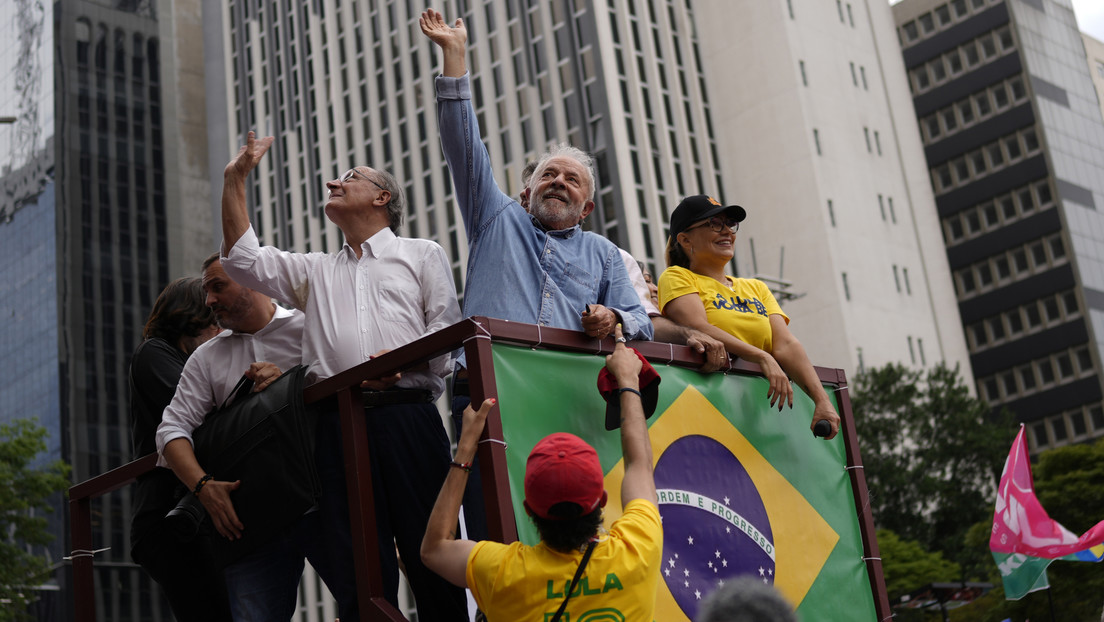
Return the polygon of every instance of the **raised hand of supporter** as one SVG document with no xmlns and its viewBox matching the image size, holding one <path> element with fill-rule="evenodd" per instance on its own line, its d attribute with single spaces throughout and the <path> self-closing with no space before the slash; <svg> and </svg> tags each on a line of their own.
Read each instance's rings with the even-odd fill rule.
<svg viewBox="0 0 1104 622">
<path fill-rule="evenodd" d="M 211 518 L 217 532 L 224 537 L 230 540 L 235 540 L 241 537 L 241 533 L 244 528 L 235 511 L 230 494 L 241 486 L 240 480 L 230 482 L 215 480 L 211 480 L 202 486 L 198 497 Z"/>
<path fill-rule="evenodd" d="M 267 136 L 258 140 L 251 130 L 247 135 L 246 144 L 241 147 L 237 155 L 229 162 L 224 171 L 224 176 L 236 179 L 244 179 L 256 166 L 271 146 L 274 140 L 274 136 Z"/>
<path fill-rule="evenodd" d="M 457 456 L 463 457 L 466 461 L 473 457 L 484 427 L 486 419 L 491 409 L 498 401 L 494 398 L 488 398 L 483 401 L 478 410 L 474 410 L 470 403 L 463 413 L 462 435 L 457 444 Z"/>
<path fill-rule="evenodd" d="M 625 340 L 623 336 L 621 324 L 617 323 L 614 329 L 616 341 L 613 353 L 606 357 L 606 367 L 618 382 L 618 388 L 639 389 L 639 377 L 642 367 L 642 363 L 634 350 L 625 347 Z"/>
<path fill-rule="evenodd" d="M 254 382 L 253 392 L 259 392 L 264 390 L 283 374 L 282 372 L 275 364 L 267 362 L 253 362 L 244 375 Z"/>
</svg>

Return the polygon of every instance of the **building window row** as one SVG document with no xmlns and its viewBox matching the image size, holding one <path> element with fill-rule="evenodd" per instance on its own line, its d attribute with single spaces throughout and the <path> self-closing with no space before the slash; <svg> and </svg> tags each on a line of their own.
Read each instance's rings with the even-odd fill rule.
<svg viewBox="0 0 1104 622">
<path fill-rule="evenodd" d="M 906 47 L 910 46 L 966 19 L 973 14 L 983 11 L 990 4 L 999 4 L 1005 0 L 951 0 L 950 2 L 942 4 L 910 21 L 904 23 L 898 27 L 898 34 L 901 46 Z"/>
<path fill-rule="evenodd" d="M 1104 435 L 1104 407 L 1100 403 L 1080 407 L 1033 422 L 1028 428 L 1030 432 L 1029 439 L 1034 453 L 1044 450 L 1083 441 Z"/>
<path fill-rule="evenodd" d="M 993 406 L 1015 400 L 1071 382 L 1079 378 L 1092 375 L 1094 371 L 1090 353 L 1087 346 L 1083 346 L 1053 352 L 1028 362 L 996 373 L 978 380 L 979 394 Z"/>
<path fill-rule="evenodd" d="M 1010 27 L 1006 25 L 993 31 L 988 32 L 919 66 L 912 68 L 909 72 L 910 86 L 914 95 L 919 95 L 954 79 L 984 62 L 989 62 L 1002 55 L 1014 51 L 1015 43 Z"/>
<path fill-rule="evenodd" d="M 1017 75 L 959 100 L 920 119 L 920 126 L 925 146 L 966 129 L 1027 100 L 1028 95 L 1022 75 Z"/>
<path fill-rule="evenodd" d="M 837 0 L 836 2 L 839 19 L 841 24 L 850 25 L 853 29 L 855 26 L 853 12 L 851 3 L 843 3 L 842 0 Z M 845 12 L 846 14 L 846 21 L 845 18 Z"/>
<path fill-rule="evenodd" d="M 878 202 L 882 221 L 887 221 L 887 212 L 888 214 L 888 221 L 890 221 L 894 224 L 897 224 L 897 222 L 894 205 L 892 197 L 886 197 L 881 194 L 878 194 Z"/>
<path fill-rule="evenodd" d="M 1056 266 L 1065 264 L 1068 260 L 1061 234 L 1054 234 L 1007 250 L 954 272 L 957 292 L 960 301 L 985 293 L 1030 275 L 1045 271 Z"/>
<path fill-rule="evenodd" d="M 920 338 L 914 338 L 908 335 L 907 340 L 910 356 L 911 363 L 915 366 L 918 362 L 922 366 L 926 366 L 926 359 L 923 347 L 923 340 Z M 917 357 L 917 352 L 919 355 L 919 360 Z"/>
<path fill-rule="evenodd" d="M 966 326 L 966 333 L 971 354 L 1004 344 L 1022 337 L 1082 317 L 1076 294 L 1072 289 L 1035 300 Z"/>
<path fill-rule="evenodd" d="M 1035 128 L 1032 126 L 1002 137 L 932 169 L 932 178 L 933 188 L 938 195 L 947 193 L 1036 154 L 1041 148 Z"/>
<path fill-rule="evenodd" d="M 1005 226 L 1037 212 L 1054 206 L 1053 195 L 1048 179 L 1043 179 L 1023 186 L 945 218 L 943 222 L 945 241 L 948 246 L 972 239 Z"/>
</svg>

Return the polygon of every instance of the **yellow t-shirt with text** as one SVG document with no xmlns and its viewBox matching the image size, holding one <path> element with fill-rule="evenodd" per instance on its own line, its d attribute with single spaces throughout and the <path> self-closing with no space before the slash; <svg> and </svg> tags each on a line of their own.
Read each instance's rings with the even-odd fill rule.
<svg viewBox="0 0 1104 622">
<path fill-rule="evenodd" d="M 662 312 L 670 301 L 688 294 L 696 294 L 703 304 L 709 323 L 723 330 L 744 342 L 767 352 L 772 352 L 772 333 L 768 316 L 775 314 L 781 315 L 788 324 L 790 319 L 783 312 L 766 284 L 756 279 L 735 278 L 726 275 L 728 285 L 678 266 L 673 266 L 666 269 L 659 278 L 659 307 Z"/>
<path fill-rule="evenodd" d="M 563 620 L 589 619 L 643 621 L 652 621 L 663 546 L 663 534 L 658 507 L 647 501 L 638 498 L 627 505 L 623 515 L 614 521 L 607 536 L 599 540 L 567 606 Z M 541 622 L 551 617 L 560 606 L 583 555 L 581 551 L 561 553 L 541 543 L 531 547 L 517 542 L 508 545 L 489 541 L 480 541 L 468 557 L 466 578 L 475 600 L 489 621 Z"/>
</svg>

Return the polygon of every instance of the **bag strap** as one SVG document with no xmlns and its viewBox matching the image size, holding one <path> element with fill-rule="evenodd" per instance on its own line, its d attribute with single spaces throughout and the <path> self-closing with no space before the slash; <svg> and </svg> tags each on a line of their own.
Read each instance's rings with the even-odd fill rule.
<svg viewBox="0 0 1104 622">
<path fill-rule="evenodd" d="M 597 542 L 593 539 L 588 545 L 572 580 L 566 595 L 559 608 L 551 620 L 551 622 L 558 622 L 563 614 L 567 604 L 572 595 L 577 584 L 588 562 Z"/>
<path fill-rule="evenodd" d="M 253 388 L 254 382 L 246 376 L 243 375 L 232 390 L 230 394 L 219 408 L 219 410 L 223 410 L 229 406 L 246 397 Z"/>
</svg>

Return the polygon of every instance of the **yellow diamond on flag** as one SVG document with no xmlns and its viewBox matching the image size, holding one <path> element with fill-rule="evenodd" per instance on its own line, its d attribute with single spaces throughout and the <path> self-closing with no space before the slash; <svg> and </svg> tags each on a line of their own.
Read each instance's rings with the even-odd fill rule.
<svg viewBox="0 0 1104 622">
<path fill-rule="evenodd" d="M 813 507 L 756 449 L 704 395 L 689 385 L 649 429 L 657 465 L 672 444 L 691 437 L 708 438 L 723 446 L 746 472 L 759 495 L 769 525 L 750 526 L 727 508 L 729 500 L 709 504 L 714 510 L 700 509 L 701 520 L 727 519 L 733 525 L 746 527 L 745 532 L 758 538 L 759 530 L 772 535 L 773 543 L 762 538 L 761 549 L 773 558 L 773 566 L 760 564 L 758 571 L 767 581 L 764 566 L 772 573 L 774 586 L 796 607 L 800 605 L 840 538 L 838 534 Z M 665 581 L 660 581 L 654 619 L 673 622 L 690 620 Z M 606 475 L 605 488 L 612 493 L 604 515 L 607 528 L 623 512 L 618 493 L 624 474 L 623 458 Z M 707 498 L 692 491 L 670 491 L 670 496 Z M 665 549 L 674 529 L 664 517 Z M 664 502 L 661 498 L 660 509 L 664 514 Z M 690 473 L 686 480 L 692 482 L 694 477 Z"/>
</svg>

